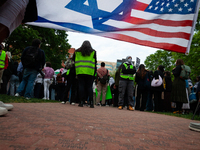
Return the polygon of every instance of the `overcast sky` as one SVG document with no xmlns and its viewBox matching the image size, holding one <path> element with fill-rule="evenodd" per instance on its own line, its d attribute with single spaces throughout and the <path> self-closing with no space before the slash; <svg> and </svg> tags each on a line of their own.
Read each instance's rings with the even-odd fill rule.
<svg viewBox="0 0 200 150">
<path fill-rule="evenodd" d="M 97 52 L 97 60 L 100 61 L 116 62 L 117 60 L 118 59 L 127 58 L 125 57 L 129 55 L 132 56 L 133 61 L 136 61 L 136 57 L 140 58 L 140 63 L 143 64 L 147 56 L 156 52 L 158 49 L 138 45 L 126 42 L 116 40 L 102 37 L 98 36 L 80 33 L 72 32 L 67 32 L 69 41 L 68 41 L 71 46 L 76 49 L 80 47 L 82 44 L 84 40 L 89 40 L 94 50 L 95 49 Z"/>
</svg>

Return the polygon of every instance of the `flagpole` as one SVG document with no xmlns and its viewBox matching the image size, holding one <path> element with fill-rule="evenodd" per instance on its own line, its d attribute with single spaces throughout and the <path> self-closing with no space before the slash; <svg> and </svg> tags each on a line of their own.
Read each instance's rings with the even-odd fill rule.
<svg viewBox="0 0 200 150">
<path fill-rule="evenodd" d="M 185 55 L 189 55 L 189 53 L 190 49 L 193 36 L 195 27 L 196 25 L 196 23 L 198 15 L 200 4 L 200 0 L 198 0 L 197 4 L 198 3 L 196 6 L 195 15 L 194 14 L 193 25 L 191 31 L 190 39 L 188 43 L 187 49 L 185 53 Z"/>
</svg>

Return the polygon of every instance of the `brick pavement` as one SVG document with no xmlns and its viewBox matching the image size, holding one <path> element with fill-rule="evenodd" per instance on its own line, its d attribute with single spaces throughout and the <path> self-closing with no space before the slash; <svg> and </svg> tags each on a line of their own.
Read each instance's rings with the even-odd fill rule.
<svg viewBox="0 0 200 150">
<path fill-rule="evenodd" d="M 200 149 L 200 132 L 191 131 L 188 127 L 191 122 L 200 122 L 181 118 L 145 112 L 136 111 L 132 112 L 125 109 L 121 110 L 111 107 L 95 107 L 95 108 L 72 106 L 68 104 L 52 103 L 14 103 L 14 109 L 8 113 L 5 117 L 0 117 L 0 150 L 63 150 L 67 149 L 108 150 L 169 150 L 195 150 Z"/>
</svg>

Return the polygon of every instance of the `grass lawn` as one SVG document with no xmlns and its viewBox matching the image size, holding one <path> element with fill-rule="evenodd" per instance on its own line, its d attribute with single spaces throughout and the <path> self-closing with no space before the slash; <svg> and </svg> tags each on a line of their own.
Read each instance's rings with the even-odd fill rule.
<svg viewBox="0 0 200 150">
<path fill-rule="evenodd" d="M 28 100 L 23 97 L 18 97 L 10 96 L 2 94 L 0 94 L 0 101 L 4 102 L 5 103 L 60 103 L 59 101 L 51 100 L 47 100 L 32 98 Z M 191 119 L 193 115 L 192 113 L 181 115 L 183 114 L 174 114 L 171 112 L 149 112 L 152 113 L 156 113 L 166 115 L 180 117 L 182 118 Z M 197 114 L 194 118 L 194 120 L 199 120 L 200 122 L 200 116 L 198 115 Z"/>
<path fill-rule="evenodd" d="M 26 98 L 19 96 L 21 97 L 16 97 L 3 94 L 0 94 L 0 101 L 4 102 L 5 103 L 59 103 L 59 101 L 51 100 L 46 100 L 34 98 L 32 98 L 28 100 Z"/>
</svg>

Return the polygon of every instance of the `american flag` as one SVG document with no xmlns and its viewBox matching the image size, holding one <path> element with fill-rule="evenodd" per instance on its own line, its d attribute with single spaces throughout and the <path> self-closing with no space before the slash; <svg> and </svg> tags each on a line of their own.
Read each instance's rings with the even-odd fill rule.
<svg viewBox="0 0 200 150">
<path fill-rule="evenodd" d="M 57 0 L 59 1 L 51 0 L 37 0 L 38 14 L 38 21 L 29 24 L 50 28 L 80 32 L 97 35 L 114 39 L 120 40 L 137 44 L 156 48 L 188 54 L 199 9 L 199 0 Z"/>
</svg>

